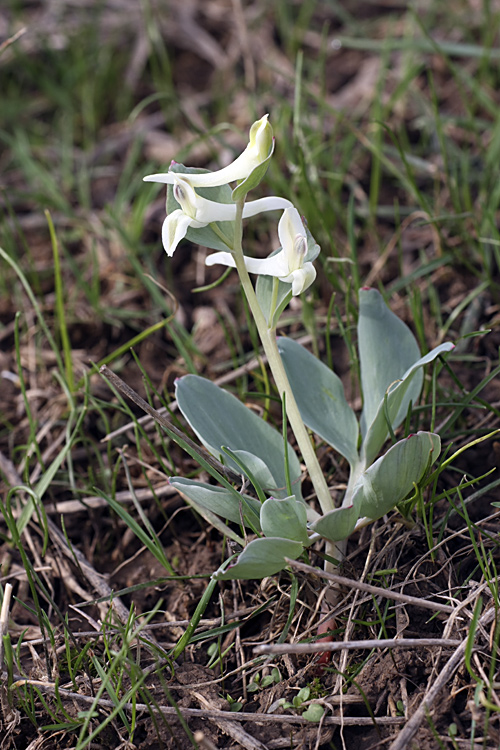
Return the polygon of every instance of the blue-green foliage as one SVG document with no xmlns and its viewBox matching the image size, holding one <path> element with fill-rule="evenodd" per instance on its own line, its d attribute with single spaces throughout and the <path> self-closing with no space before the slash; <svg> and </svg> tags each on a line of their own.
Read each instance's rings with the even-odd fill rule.
<svg viewBox="0 0 500 750">
<path fill-rule="evenodd" d="M 248 477 L 263 502 L 192 480 L 173 478 L 172 483 L 194 502 L 227 520 L 242 524 L 263 535 L 247 544 L 236 563 L 217 575 L 221 578 L 258 578 L 276 573 L 286 565 L 285 558 L 296 559 L 306 547 L 319 537 L 335 542 L 347 538 L 361 519 L 365 522 L 379 518 L 411 494 L 440 452 L 440 436 L 423 431 L 396 442 L 382 457 L 376 459 L 388 436 L 400 426 L 410 406 L 418 400 L 423 382 L 422 367 L 453 347 L 450 343 L 443 344 L 422 357 L 416 340 L 409 328 L 391 312 L 376 289 L 361 289 L 358 329 L 358 344 L 364 404 L 360 422 L 347 402 L 340 378 L 306 349 L 290 339 L 279 339 L 279 351 L 304 424 L 349 461 L 351 475 L 342 505 L 321 516 L 303 501 L 300 488 L 301 472 L 299 460 L 290 445 L 286 444 L 289 477 L 294 494 L 288 497 L 284 441 L 281 434 L 232 395 L 205 379 L 190 374 L 177 382 L 177 398 L 181 411 L 206 448 L 227 466 Z"/>
</svg>

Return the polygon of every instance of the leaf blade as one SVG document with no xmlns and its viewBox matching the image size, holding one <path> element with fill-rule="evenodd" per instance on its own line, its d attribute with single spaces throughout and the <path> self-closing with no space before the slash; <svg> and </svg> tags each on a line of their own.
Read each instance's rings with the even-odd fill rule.
<svg viewBox="0 0 500 750">
<path fill-rule="evenodd" d="M 286 480 L 283 439 L 281 434 L 242 403 L 233 395 L 217 386 L 208 380 L 195 375 L 187 375 L 176 381 L 176 395 L 180 410 L 199 438 L 211 453 L 218 456 L 240 474 L 240 469 L 221 449 L 226 446 L 235 452 L 245 451 L 261 459 L 269 469 L 276 485 L 265 489 L 270 494 L 286 496 Z M 290 474 L 295 494 L 300 498 L 300 486 L 301 470 L 299 461 L 291 446 L 287 443 Z"/>
<path fill-rule="evenodd" d="M 346 401 L 342 382 L 338 376 L 305 348 L 291 339 L 282 338 L 278 339 L 278 348 L 301 415 L 306 425 L 348 460 L 352 467 L 359 462 L 357 447 L 359 429 L 355 414 Z"/>
</svg>

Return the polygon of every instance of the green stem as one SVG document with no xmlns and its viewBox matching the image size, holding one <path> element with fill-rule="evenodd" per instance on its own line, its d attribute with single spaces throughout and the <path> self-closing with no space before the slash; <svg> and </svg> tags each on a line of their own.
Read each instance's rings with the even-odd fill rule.
<svg viewBox="0 0 500 750">
<path fill-rule="evenodd" d="M 291 388 L 278 350 L 275 329 L 270 329 L 260 306 L 245 265 L 242 244 L 242 221 L 244 197 L 236 203 L 236 211 L 234 243 L 234 259 L 241 283 L 254 319 L 269 366 L 281 397 L 285 394 L 286 413 L 306 466 L 323 514 L 333 510 L 333 502 L 324 476 L 308 433 L 302 419 Z"/>
<path fill-rule="evenodd" d="M 273 316 L 276 309 L 278 295 L 279 283 L 279 279 L 273 276 L 273 283 L 272 296 L 270 308 L 270 322 Z"/>
<path fill-rule="evenodd" d="M 355 486 L 359 477 L 364 469 L 364 464 L 359 463 L 353 470 L 352 466 L 343 502 L 343 505 L 347 507 L 352 504 L 354 491 Z M 343 539 L 335 542 L 326 540 L 325 552 L 329 556 L 340 562 L 344 560 L 346 551 L 347 539 Z M 329 604 L 336 605 L 341 594 L 341 589 L 337 586 L 332 586 L 328 598 Z M 334 573 L 337 569 L 336 565 L 328 560 L 325 560 L 324 567 L 325 571 Z"/>
</svg>

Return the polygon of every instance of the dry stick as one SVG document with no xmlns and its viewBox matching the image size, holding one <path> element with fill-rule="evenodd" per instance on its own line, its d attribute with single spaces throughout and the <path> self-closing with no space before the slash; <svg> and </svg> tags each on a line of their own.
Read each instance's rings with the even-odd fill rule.
<svg viewBox="0 0 500 750">
<path fill-rule="evenodd" d="M 64 535 L 50 518 L 46 517 L 46 522 L 52 539 L 59 547 L 63 554 L 73 562 L 77 562 L 79 568 L 86 579 L 99 595 L 102 598 L 109 599 L 111 605 L 120 622 L 125 625 L 129 619 L 129 611 L 125 606 L 120 598 L 114 597 L 114 592 L 104 579 L 102 575 L 97 572 L 84 555 L 78 548 L 69 546 Z M 14 480 L 13 485 L 24 486 L 24 485 L 13 464 L 0 453 L 0 464 L 9 481 Z M 153 633 L 143 639 L 157 645 Z"/>
<path fill-rule="evenodd" d="M 240 617 L 244 617 L 255 612 L 255 607 L 246 607 L 226 614 L 225 618 L 219 617 L 207 619 L 201 619 L 195 632 L 198 633 L 204 632 L 203 628 L 210 629 L 224 623 L 228 624 Z M 191 620 L 186 619 L 144 624 L 141 632 L 144 632 L 182 627 L 186 627 L 190 624 Z M 73 633 L 74 639 L 90 638 L 99 639 L 109 635 L 120 634 L 121 630 L 117 628 L 107 628 L 105 634 L 101 631 L 80 631 Z M 45 641 L 41 638 L 28 640 L 24 640 L 19 644 L 19 648 L 39 645 Z M 54 641 L 64 641 L 64 633 L 53 633 Z M 239 624 L 244 625 L 246 621 L 242 620 Z M 165 577 L 166 582 L 169 577 Z M 82 604 L 87 604 L 90 602 L 85 602 Z"/>
<path fill-rule="evenodd" d="M 343 649 L 338 663 L 337 676 L 332 692 L 339 695 L 342 699 L 344 693 L 343 688 L 349 655 L 348 649 Z M 354 614 L 357 607 L 361 606 L 359 601 L 362 596 L 360 588 L 355 590 L 349 610 L 346 622 L 343 640 L 348 641 L 352 639 L 352 635 L 354 628 Z M 365 583 L 366 576 L 372 562 L 377 541 L 377 534 L 372 534 L 371 539 L 359 580 L 360 583 Z M 344 704 L 342 700 L 340 702 L 340 714 L 344 716 Z M 318 662 L 325 663 L 325 657 L 323 655 Z M 339 589 L 341 588 L 340 584 L 333 584 Z M 328 641 L 334 641 L 334 637 L 330 637 Z M 342 737 L 343 746 L 345 745 L 343 735 Z M 327 571 L 335 574 L 335 571 Z"/>
<path fill-rule="evenodd" d="M 305 564 L 291 559 L 287 559 L 287 563 L 293 568 L 330 580 L 336 584 L 345 586 L 348 588 L 354 588 L 368 593 L 412 605 L 438 612 L 453 614 L 456 609 L 448 605 L 441 604 L 416 597 L 385 589 L 337 575 Z"/>
<path fill-rule="evenodd" d="M 272 723 L 301 724 L 311 727 L 311 722 L 300 716 L 246 712 L 235 712 L 216 710 L 194 709 L 190 708 L 166 706 L 154 706 L 142 703 L 128 702 L 120 705 L 123 710 L 136 712 L 141 711 L 153 712 L 161 715 L 168 716 L 170 720 L 178 718 L 179 711 L 185 717 L 224 719 L 230 721 L 249 721 L 261 723 Z M 41 681 L 25 679 L 15 674 L 15 681 L 10 689 L 26 686 L 32 686 L 47 694 L 55 694 L 68 699 L 105 708 L 116 708 L 116 703 L 108 699 L 96 699 L 91 696 L 83 695 L 58 687 L 54 684 Z M 328 716 L 323 719 L 323 724 L 351 726 L 373 726 L 375 721 L 370 717 L 338 717 Z M 404 717 L 376 717 L 376 723 L 380 725 L 397 725 L 405 721 Z M 0 677 L 5 678 L 5 672 Z"/>
<path fill-rule="evenodd" d="M 207 451 L 199 446 L 186 435 L 183 431 L 179 429 L 159 412 L 152 407 L 120 378 L 105 365 L 100 368 L 99 372 L 105 376 L 110 382 L 114 386 L 136 404 L 159 424 L 169 433 L 174 435 L 182 440 L 207 463 L 228 479 L 241 482 L 241 477 L 216 459 Z M 110 438 L 109 434 L 103 440 L 103 442 Z"/>
<path fill-rule="evenodd" d="M 60 548 L 64 555 L 74 562 L 76 561 L 81 571 L 87 580 L 101 598 L 109 598 L 111 605 L 122 624 L 126 624 L 129 618 L 129 611 L 125 606 L 120 598 L 115 598 L 112 590 L 106 582 L 101 574 L 98 573 L 79 549 L 75 547 L 69 547 L 63 534 L 50 518 L 47 518 L 47 524 L 52 538 Z"/>
<path fill-rule="evenodd" d="M 236 722 L 218 719 L 212 719 L 212 722 L 221 730 L 246 750 L 267 750 L 266 746 L 259 740 L 253 737 L 242 728 L 237 726 Z M 193 691 L 192 694 L 204 708 L 210 710 L 213 708 L 208 700 L 201 694 Z"/>
<path fill-rule="evenodd" d="M 27 31 L 27 27 L 22 27 L 24 28 L 19 29 L 15 34 L 0 44 L 0 54 L 2 54 L 7 47 L 11 45 L 16 41 Z"/>
<path fill-rule="evenodd" d="M 428 713 L 432 708 L 439 694 L 444 687 L 465 658 L 465 654 L 469 638 L 465 638 L 460 644 L 448 661 L 420 703 L 419 707 L 391 745 L 389 750 L 406 750 Z M 484 626 L 490 623 L 495 618 L 495 608 L 491 607 L 479 620 L 479 625 Z"/>
<path fill-rule="evenodd" d="M 391 639 L 375 639 L 311 643 L 263 645 L 255 647 L 252 652 L 257 655 L 268 654 L 278 655 L 287 653 L 300 654 L 308 654 L 339 651 L 346 649 L 401 648 L 440 647 L 455 647 L 461 644 L 461 640 L 438 638 L 395 638 Z"/>
<path fill-rule="evenodd" d="M 0 670 L 2 669 L 4 660 L 4 638 L 8 633 L 8 621 L 12 589 L 12 585 L 8 582 L 4 588 L 2 605 L 0 613 Z M 0 679 L 0 705 L 1 713 L 6 724 L 12 716 L 11 707 L 7 691 L 8 679 Z M 3 724 L 0 718 L 0 726 Z"/>
<path fill-rule="evenodd" d="M 249 373 L 258 368 L 261 362 L 268 362 L 264 354 L 260 359 L 253 358 L 246 363 L 235 370 L 222 376 L 214 381 L 214 384 L 219 386 L 231 382 L 241 376 Z M 134 422 L 130 422 L 105 435 L 101 442 L 106 442 L 135 427 Z M 154 418 L 147 414 L 137 420 L 138 424 L 144 427 L 152 425 Z M 169 409 L 174 412 L 177 408 L 177 401 L 173 400 L 169 405 Z M 167 407 L 162 407 L 156 413 L 162 416 L 168 413 Z"/>
<path fill-rule="evenodd" d="M 0 615 L 0 669 L 3 665 L 4 651 L 3 636 L 8 633 L 8 618 L 9 614 L 11 597 L 13 588 L 11 584 L 9 582 L 5 585 L 1 610 Z"/>
<path fill-rule="evenodd" d="M 102 576 L 98 574 L 80 550 L 74 547 L 70 549 L 63 534 L 50 518 L 47 518 L 47 525 L 53 539 L 58 545 L 64 554 L 73 561 L 77 561 L 83 574 L 87 580 L 95 589 L 99 596 L 109 598 L 116 613 L 122 623 L 126 623 L 129 616 L 129 612 L 120 599 L 114 598 L 112 590 L 105 581 Z M 0 452 L 0 467 L 8 482 L 13 486 L 24 487 L 24 483 L 13 463 Z"/>
<path fill-rule="evenodd" d="M 44 506 L 45 513 L 49 514 L 66 515 L 102 507 L 107 507 L 109 504 L 106 498 L 101 496 L 89 496 L 76 500 L 59 501 L 55 503 L 51 503 Z M 178 494 L 176 489 L 170 484 L 163 482 L 152 489 L 146 488 L 139 488 L 135 489 L 136 499 L 140 502 L 155 498 L 160 498 L 171 495 Z M 129 489 L 115 492 L 115 500 L 120 503 L 132 503 L 134 499 Z"/>
</svg>

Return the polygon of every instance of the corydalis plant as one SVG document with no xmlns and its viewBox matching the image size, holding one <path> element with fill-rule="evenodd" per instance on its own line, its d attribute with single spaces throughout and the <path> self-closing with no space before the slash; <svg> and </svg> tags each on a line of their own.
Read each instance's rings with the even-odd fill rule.
<svg viewBox="0 0 500 750">
<path fill-rule="evenodd" d="M 286 397 L 287 414 L 315 490 L 323 507 L 329 507 L 329 492 L 315 453 L 311 445 L 283 367 L 277 348 L 275 327 L 280 314 L 293 296 L 302 293 L 313 280 L 316 274 L 312 264 L 320 249 L 302 222 L 296 210 L 288 200 L 276 196 L 246 203 L 247 193 L 259 183 L 266 171 L 274 148 L 272 129 L 266 115 L 251 127 L 248 147 L 229 167 L 212 173 L 173 163 L 168 173 L 152 175 L 144 179 L 167 184 L 167 217 L 163 225 L 162 236 L 166 252 L 171 256 L 182 236 L 223 253 L 216 253 L 215 261 L 236 267 L 266 355 L 280 395 Z M 244 255 L 242 244 L 242 223 L 256 203 L 261 210 L 283 209 L 284 214 L 279 225 L 283 245 L 258 267 L 253 266 L 256 260 Z M 268 281 L 257 285 L 257 295 L 249 276 L 249 271 Z M 239 181 L 233 190 L 226 180 Z M 183 181 L 180 186 L 183 194 L 179 193 L 179 177 Z M 205 261 L 210 264 L 212 255 Z"/>
<path fill-rule="evenodd" d="M 255 578 L 276 573 L 286 565 L 285 558 L 295 559 L 311 544 L 321 538 L 334 543 L 347 539 L 354 530 L 381 517 L 413 494 L 440 452 L 440 439 L 437 434 L 421 431 L 396 442 L 379 458 L 379 453 L 390 434 L 400 426 L 412 404 L 418 400 L 423 384 L 423 366 L 454 346 L 446 342 L 422 357 L 415 339 L 409 328 L 391 312 L 376 289 L 361 289 L 359 296 L 358 344 L 364 404 L 360 422 L 346 400 L 341 380 L 334 372 L 298 343 L 286 338 L 279 339 L 278 346 L 304 422 L 317 435 L 348 460 L 350 476 L 342 504 L 319 514 L 302 499 L 300 465 L 291 447 L 287 444 L 287 462 L 280 433 L 229 394 L 205 379 L 190 374 L 177 382 L 177 397 L 180 409 L 204 445 L 225 463 L 244 474 L 255 489 L 260 500 L 236 495 L 193 480 L 172 478 L 171 483 L 196 507 L 209 510 L 227 519 L 241 522 L 258 534 L 258 538 L 248 543 L 235 564 L 217 575 L 221 578 Z"/>
<path fill-rule="evenodd" d="M 278 196 L 246 202 L 246 195 L 264 176 L 275 145 L 267 115 L 252 126 L 248 147 L 230 166 L 213 173 L 172 164 L 168 173 L 144 178 L 168 184 L 167 214 L 162 233 L 165 249 L 170 256 L 183 237 L 218 251 L 207 258 L 207 265 L 219 263 L 236 268 L 291 427 L 322 512 L 304 502 L 301 491 L 302 474 L 299 458 L 283 436 L 231 395 L 202 378 L 190 375 L 177 381 L 177 399 L 181 411 L 206 448 L 244 478 L 254 493 L 240 492 L 219 475 L 220 487 L 179 477 L 170 481 L 201 514 L 221 528 L 219 518 L 238 523 L 257 537 L 249 543 L 222 523 L 229 536 L 245 546 L 236 563 L 217 572 L 219 578 L 258 578 L 278 572 L 287 564 L 285 558 L 295 559 L 311 544 L 324 538 L 328 554 L 342 553 L 338 545 L 360 525 L 379 518 L 411 494 L 441 450 L 439 436 L 423 431 L 395 443 L 382 457 L 376 459 L 386 440 L 402 422 L 411 404 L 418 400 L 423 383 L 422 366 L 453 346 L 445 343 L 422 358 L 412 332 L 388 308 L 376 290 L 361 289 L 358 340 L 364 406 L 360 422 L 346 401 L 340 378 L 305 349 L 289 339 L 276 339 L 276 324 L 290 299 L 306 290 L 317 275 L 312 264 L 320 251 L 292 203 Z M 283 211 L 278 226 L 281 247 L 262 260 L 243 255 L 242 220 L 275 208 Z M 349 461 L 350 477 L 342 504 L 335 507 L 305 425 Z M 249 272 L 258 276 L 256 287 L 250 282 Z M 227 183 L 239 181 L 232 190 Z"/>
</svg>

